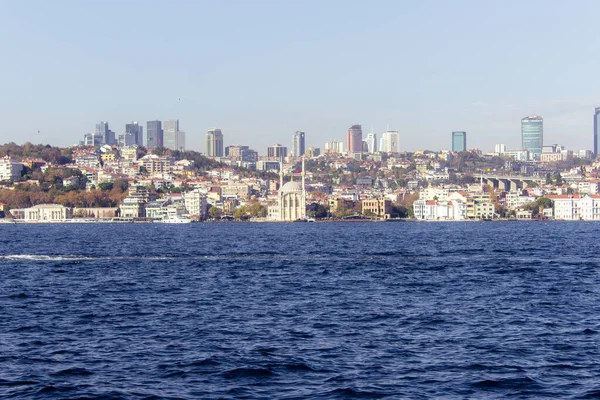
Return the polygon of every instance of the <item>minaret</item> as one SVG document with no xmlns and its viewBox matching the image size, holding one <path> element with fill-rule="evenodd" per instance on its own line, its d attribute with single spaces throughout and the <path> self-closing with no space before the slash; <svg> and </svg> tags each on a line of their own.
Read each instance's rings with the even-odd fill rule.
<svg viewBox="0 0 600 400">
<path fill-rule="evenodd" d="M 279 163 L 280 171 L 280 184 L 279 191 L 280 191 L 283 185 L 283 164 L 281 160 L 281 158 Z"/>
<path fill-rule="evenodd" d="M 301 213 L 301 217 L 304 218 L 306 217 L 306 200 L 305 179 L 305 158 L 306 157 L 302 156 L 302 199 L 301 204 L 302 208 Z"/>
<path fill-rule="evenodd" d="M 303 155 L 302 157 L 302 189 L 304 193 L 305 191 L 305 159 Z"/>
</svg>

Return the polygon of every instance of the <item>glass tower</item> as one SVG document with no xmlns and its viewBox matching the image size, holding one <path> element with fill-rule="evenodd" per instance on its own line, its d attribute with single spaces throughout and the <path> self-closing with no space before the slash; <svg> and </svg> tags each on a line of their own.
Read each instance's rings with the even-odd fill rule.
<svg viewBox="0 0 600 400">
<path fill-rule="evenodd" d="M 163 136 L 162 123 L 158 119 L 154 121 L 147 121 L 147 147 L 163 147 Z"/>
<path fill-rule="evenodd" d="M 462 131 L 456 131 L 452 132 L 452 151 L 455 152 L 461 152 L 466 151 L 466 132 Z"/>
<path fill-rule="evenodd" d="M 521 120 L 522 142 L 522 149 L 530 152 L 538 157 L 541 155 L 543 144 L 543 117 L 533 115 L 524 118 Z"/>
<path fill-rule="evenodd" d="M 221 129 L 214 128 L 207 131 L 206 142 L 206 155 L 209 157 L 224 157 L 223 146 L 223 135 Z"/>
<path fill-rule="evenodd" d="M 300 131 L 296 131 L 293 136 L 292 149 L 292 156 L 295 157 L 299 157 L 304 155 L 305 151 L 305 132 Z"/>
</svg>

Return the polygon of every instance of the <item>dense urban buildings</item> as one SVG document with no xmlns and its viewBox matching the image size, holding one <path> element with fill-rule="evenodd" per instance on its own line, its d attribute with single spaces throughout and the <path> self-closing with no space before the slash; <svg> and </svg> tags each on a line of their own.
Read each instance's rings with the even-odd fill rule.
<svg viewBox="0 0 600 400">
<path fill-rule="evenodd" d="M 209 157 L 224 157 L 223 139 L 223 135 L 221 129 L 213 128 L 208 131 L 206 137 L 206 155 Z"/>
<path fill-rule="evenodd" d="M 292 150 L 291 155 L 294 157 L 299 157 L 304 155 L 306 150 L 305 145 L 305 132 L 301 131 L 296 131 L 293 136 L 292 145 Z"/>
<path fill-rule="evenodd" d="M 156 120 L 152 121 L 147 121 L 147 147 L 163 147 L 164 143 L 162 124 L 160 120 Z"/>
<path fill-rule="evenodd" d="M 169 149 L 185 151 L 185 133 L 179 130 L 179 119 L 174 119 L 172 120 L 167 120 L 163 122 L 163 127 L 164 147 Z"/>
<path fill-rule="evenodd" d="M 541 116 L 532 115 L 521 119 L 522 145 L 522 149 L 528 151 L 534 158 L 538 159 L 542 152 L 543 142 L 543 120 Z"/>
<path fill-rule="evenodd" d="M 362 129 L 361 125 L 353 125 L 348 129 L 347 136 L 347 151 L 350 153 L 362 152 L 363 150 Z"/>
<path fill-rule="evenodd" d="M 452 134 L 452 151 L 457 152 L 461 152 L 466 151 L 467 146 L 466 141 L 466 132 L 462 131 L 453 131 Z"/>
<path fill-rule="evenodd" d="M 593 151 L 596 156 L 600 155 L 600 107 L 596 107 L 595 109 L 594 120 L 594 147 Z"/>
</svg>

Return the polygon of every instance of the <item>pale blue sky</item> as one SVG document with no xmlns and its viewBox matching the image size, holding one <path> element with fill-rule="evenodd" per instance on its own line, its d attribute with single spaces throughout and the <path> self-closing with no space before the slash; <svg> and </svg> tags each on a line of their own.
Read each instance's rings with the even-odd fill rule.
<svg viewBox="0 0 600 400">
<path fill-rule="evenodd" d="M 309 146 L 323 147 L 326 138 L 344 140 L 348 126 L 362 123 L 365 136 L 372 126 L 377 133 L 389 127 L 400 132 L 402 150 L 450 148 L 452 130 L 467 130 L 468 146 L 491 152 L 495 143 L 505 143 L 510 149 L 520 147 L 520 118 L 535 113 L 544 117 L 545 142 L 563 144 L 572 149 L 592 148 L 592 109 L 600 103 L 600 2 L 596 0 L 556 1 L 313 1 L 261 0 L 215 1 L 128 1 L 0 0 L 0 118 L 0 142 L 49 142 L 60 146 L 75 143 L 101 120 L 108 120 L 113 130 L 122 134 L 126 121 L 179 118 L 190 149 L 203 151 L 206 130 L 214 126 L 222 128 L 226 144 L 249 144 L 263 154 L 267 145 L 277 142 L 290 146 L 293 131 L 305 130 Z"/>
</svg>

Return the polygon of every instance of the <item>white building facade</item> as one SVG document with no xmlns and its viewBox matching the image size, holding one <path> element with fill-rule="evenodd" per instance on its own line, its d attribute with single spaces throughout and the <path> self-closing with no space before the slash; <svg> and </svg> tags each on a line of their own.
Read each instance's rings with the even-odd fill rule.
<svg viewBox="0 0 600 400">
<path fill-rule="evenodd" d="M 18 179 L 21 177 L 21 173 L 23 169 L 23 164 L 12 161 L 9 157 L 0 158 L 0 181 L 13 181 Z"/>
</svg>

